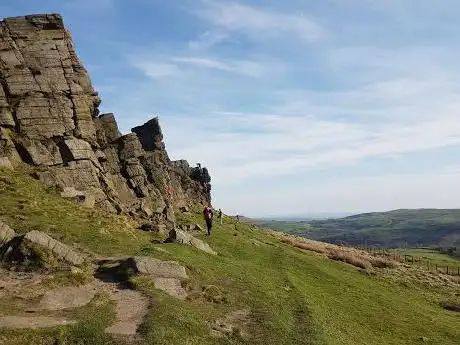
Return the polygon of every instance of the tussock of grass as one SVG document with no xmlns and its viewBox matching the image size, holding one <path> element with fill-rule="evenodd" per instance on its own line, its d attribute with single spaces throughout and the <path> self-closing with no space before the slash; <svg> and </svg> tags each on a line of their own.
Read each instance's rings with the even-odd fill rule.
<svg viewBox="0 0 460 345">
<path fill-rule="evenodd" d="M 369 259 L 373 267 L 382 268 L 394 268 L 398 266 L 398 263 L 390 258 L 388 257 L 370 256 Z"/>
<path fill-rule="evenodd" d="M 338 249 L 334 249 L 329 252 L 328 257 L 333 260 L 337 261 L 341 261 L 352 265 L 360 268 L 367 269 L 372 267 L 372 263 L 360 256 L 359 256 L 354 253 L 350 251 L 342 250 Z"/>
<path fill-rule="evenodd" d="M 324 254 L 324 253 L 328 253 L 329 250 L 325 244 L 312 241 L 308 242 L 298 241 L 293 239 L 287 238 L 280 240 L 284 243 L 286 243 L 298 248 Z"/>
</svg>

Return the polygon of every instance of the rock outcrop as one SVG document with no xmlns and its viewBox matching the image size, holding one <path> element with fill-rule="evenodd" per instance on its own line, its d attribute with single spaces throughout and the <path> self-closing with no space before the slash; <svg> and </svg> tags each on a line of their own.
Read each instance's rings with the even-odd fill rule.
<svg viewBox="0 0 460 345">
<path fill-rule="evenodd" d="M 128 260 L 127 264 L 133 268 L 135 272 L 147 276 L 153 280 L 155 288 L 179 299 L 184 299 L 187 297 L 187 293 L 182 286 L 182 281 L 188 278 L 185 267 L 181 266 L 179 263 L 172 261 L 163 261 L 148 257 L 135 257 Z"/>
<path fill-rule="evenodd" d="M 172 229 L 169 233 L 168 238 L 163 243 L 176 243 L 188 245 L 192 246 L 200 250 L 212 255 L 217 255 L 218 253 L 213 250 L 207 243 L 195 237 L 184 231 L 177 229 Z"/>
<path fill-rule="evenodd" d="M 86 258 L 69 246 L 62 243 L 54 239 L 48 235 L 42 232 L 34 230 L 35 231 L 28 232 L 24 237 L 23 242 L 26 245 L 38 246 L 39 247 L 48 250 L 58 259 L 75 266 L 79 266 L 83 264 Z"/>
<path fill-rule="evenodd" d="M 65 28 L 61 16 L 53 14 L 8 18 L 0 22 L 0 157 L 4 157 L 13 163 L 22 161 L 35 167 L 35 176 L 46 184 L 84 192 L 87 199 L 94 200 L 95 207 L 103 208 L 112 212 L 124 212 L 149 218 L 158 223 L 174 224 L 174 210 L 197 204 L 206 204 L 210 202 L 209 176 L 205 168 L 191 168 L 185 160 L 171 161 L 166 151 L 158 118 L 154 118 L 143 125 L 132 129 L 132 133 L 121 135 L 113 114 L 99 114 L 98 107 L 101 101 L 93 87 L 87 72 L 75 52 L 70 34 Z"/>
</svg>

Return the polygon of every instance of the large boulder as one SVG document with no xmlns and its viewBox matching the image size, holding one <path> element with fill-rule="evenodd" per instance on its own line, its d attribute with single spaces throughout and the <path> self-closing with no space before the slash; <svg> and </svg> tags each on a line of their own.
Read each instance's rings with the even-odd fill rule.
<svg viewBox="0 0 460 345">
<path fill-rule="evenodd" d="M 155 288 L 179 299 L 184 299 L 187 297 L 187 293 L 182 286 L 182 281 L 188 278 L 185 267 L 181 266 L 179 263 L 172 261 L 163 261 L 149 257 L 136 257 L 128 259 L 128 265 L 133 268 L 138 273 L 149 276 L 153 280 Z"/>
<path fill-rule="evenodd" d="M 75 266 L 79 266 L 83 264 L 85 260 L 85 257 L 68 246 L 54 239 L 45 233 L 36 230 L 30 232 L 25 235 L 23 240 L 25 245 L 29 245 L 41 247 L 49 251 L 58 259 Z"/>
<path fill-rule="evenodd" d="M 213 255 L 218 255 L 208 244 L 184 231 L 179 229 L 174 229 L 170 231 L 168 239 L 164 242 L 170 242 L 188 245 L 192 246 L 200 250 Z"/>
<path fill-rule="evenodd" d="M 188 278 L 185 267 L 181 266 L 179 263 L 172 261 L 163 261 L 149 257 L 139 256 L 137 257 L 132 257 L 129 261 L 132 266 L 138 273 L 143 274 L 150 275 L 156 277 L 169 278 L 186 279 Z"/>
</svg>

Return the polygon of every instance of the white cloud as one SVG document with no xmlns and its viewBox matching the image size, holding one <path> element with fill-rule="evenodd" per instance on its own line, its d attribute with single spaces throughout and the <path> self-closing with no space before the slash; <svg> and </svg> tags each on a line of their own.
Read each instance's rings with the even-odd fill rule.
<svg viewBox="0 0 460 345">
<path fill-rule="evenodd" d="M 274 176 L 280 176 L 294 172 L 299 173 L 314 169 L 324 169 L 354 164 L 364 159 L 379 157 L 390 157 L 395 155 L 412 153 L 454 145 L 460 145 L 460 123 L 457 115 L 460 110 L 460 106 L 451 113 L 426 122 L 412 122 L 408 124 L 394 122 L 376 127 L 371 125 L 325 121 L 307 117 L 292 117 L 256 114 L 227 115 L 223 118 L 209 117 L 197 122 L 180 118 L 181 126 L 166 118 L 167 133 L 174 138 L 190 137 L 186 148 L 179 141 L 171 140 L 167 142 L 174 157 L 191 157 L 195 160 L 201 160 L 212 168 L 217 183 L 237 184 L 244 180 L 252 180 Z"/>
<path fill-rule="evenodd" d="M 243 33 L 252 36 L 273 38 L 282 35 L 292 35 L 298 38 L 308 41 L 317 41 L 325 36 L 325 31 L 318 23 L 302 14 L 296 15 L 292 14 L 288 14 L 275 10 L 253 7 L 248 5 L 231 2 L 227 2 L 209 1 L 202 1 L 203 6 L 194 12 L 200 17 L 219 27 L 224 28 L 230 31 Z"/>
<path fill-rule="evenodd" d="M 215 69 L 234 73 L 248 76 L 257 77 L 261 76 L 264 72 L 264 68 L 261 64 L 254 61 L 244 60 L 238 60 L 222 61 L 214 59 L 209 58 L 195 57 L 177 57 L 170 59 L 175 62 L 188 65 L 196 67 Z"/>
<path fill-rule="evenodd" d="M 412 23 L 398 25 L 396 29 L 386 25 L 395 21 L 380 21 L 388 16 L 375 7 L 372 0 L 367 0 L 365 9 L 359 8 L 352 19 L 343 19 L 338 12 L 330 15 L 319 12 L 324 23 L 329 23 L 327 32 L 312 19 L 292 14 L 293 6 L 309 7 L 314 17 L 316 5 L 303 6 L 300 1 L 283 6 L 283 10 L 228 2 L 202 1 L 194 13 L 204 20 L 197 25 L 190 41 L 190 37 L 155 51 L 135 55 L 132 64 L 153 80 L 132 90 L 133 97 L 124 97 L 126 114 L 143 113 L 152 110 L 159 111 L 168 150 L 172 158 L 204 163 L 211 171 L 216 199 L 229 212 L 253 211 L 260 214 L 288 212 L 293 208 L 321 211 L 362 211 L 386 208 L 454 205 L 455 196 L 444 197 L 437 188 L 447 188 L 444 178 L 452 183 L 458 174 L 438 172 L 388 175 L 389 171 L 420 166 L 426 170 L 427 166 L 420 162 L 425 155 L 435 161 L 430 150 L 446 155 L 442 164 L 460 147 L 460 87 L 457 81 L 460 74 L 456 58 L 460 48 L 455 44 L 426 42 L 423 36 L 410 38 Z M 364 175 L 378 164 L 384 164 L 381 176 L 341 179 L 342 169 Z M 401 12 L 400 19 L 407 15 L 407 8 L 391 0 L 390 8 Z M 290 190 L 284 179 L 295 178 L 302 187 Z M 411 43 L 402 45 L 395 34 L 399 31 Z M 358 40 L 349 28 L 354 24 L 357 19 Z M 336 176 L 325 183 L 319 176 L 323 174 Z M 126 128 L 137 125 L 125 120 Z M 349 1 L 335 0 L 346 6 Z M 266 192 L 276 196 L 266 198 Z M 314 46 L 305 43 L 317 41 Z"/>
<path fill-rule="evenodd" d="M 272 75 L 284 73 L 282 67 L 271 61 L 255 60 L 219 59 L 204 56 L 187 56 L 165 57 L 152 55 L 152 57 L 147 54 L 128 58 L 132 66 L 145 74 L 148 78 L 156 79 L 168 76 L 183 74 L 191 71 L 195 76 L 208 77 L 201 69 L 217 70 L 244 76 L 257 78 L 265 76 L 269 70 Z"/>
<path fill-rule="evenodd" d="M 246 188 L 243 198 L 240 193 L 232 193 L 231 189 L 223 187 L 218 193 L 215 201 L 217 205 L 224 203 L 231 206 L 226 211 L 232 214 L 242 214 L 255 217 L 273 215 L 277 216 L 286 215 L 306 215 L 318 212 L 336 212 L 357 213 L 390 210 L 404 208 L 460 208 L 460 202 L 458 196 L 460 192 L 460 166 L 438 168 L 431 171 L 402 174 L 385 174 L 343 178 L 339 175 L 332 179 L 326 180 L 321 183 L 306 181 L 291 188 L 279 184 L 270 186 L 265 193 L 256 186 Z M 273 197 L 267 197 L 267 193 Z M 288 209 L 283 205 L 289 205 Z"/>
<path fill-rule="evenodd" d="M 176 65 L 169 63 L 162 62 L 160 61 L 141 60 L 137 61 L 132 62 L 133 67 L 137 68 L 147 76 L 154 79 L 160 78 L 168 76 L 174 75 L 180 72 L 180 69 Z"/>
</svg>

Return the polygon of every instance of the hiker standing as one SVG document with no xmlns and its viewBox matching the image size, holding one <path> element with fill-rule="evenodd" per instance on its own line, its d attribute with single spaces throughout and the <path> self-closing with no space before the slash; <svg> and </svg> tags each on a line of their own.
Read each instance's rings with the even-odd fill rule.
<svg viewBox="0 0 460 345">
<path fill-rule="evenodd" d="M 218 217 L 218 221 L 220 221 L 221 226 L 223 222 L 223 214 L 221 209 L 219 209 Z"/>
<path fill-rule="evenodd" d="M 208 234 L 209 236 L 211 233 L 213 222 L 213 212 L 211 208 L 212 207 L 206 206 L 203 211 L 203 213 L 205 220 L 207 228 Z"/>
</svg>

